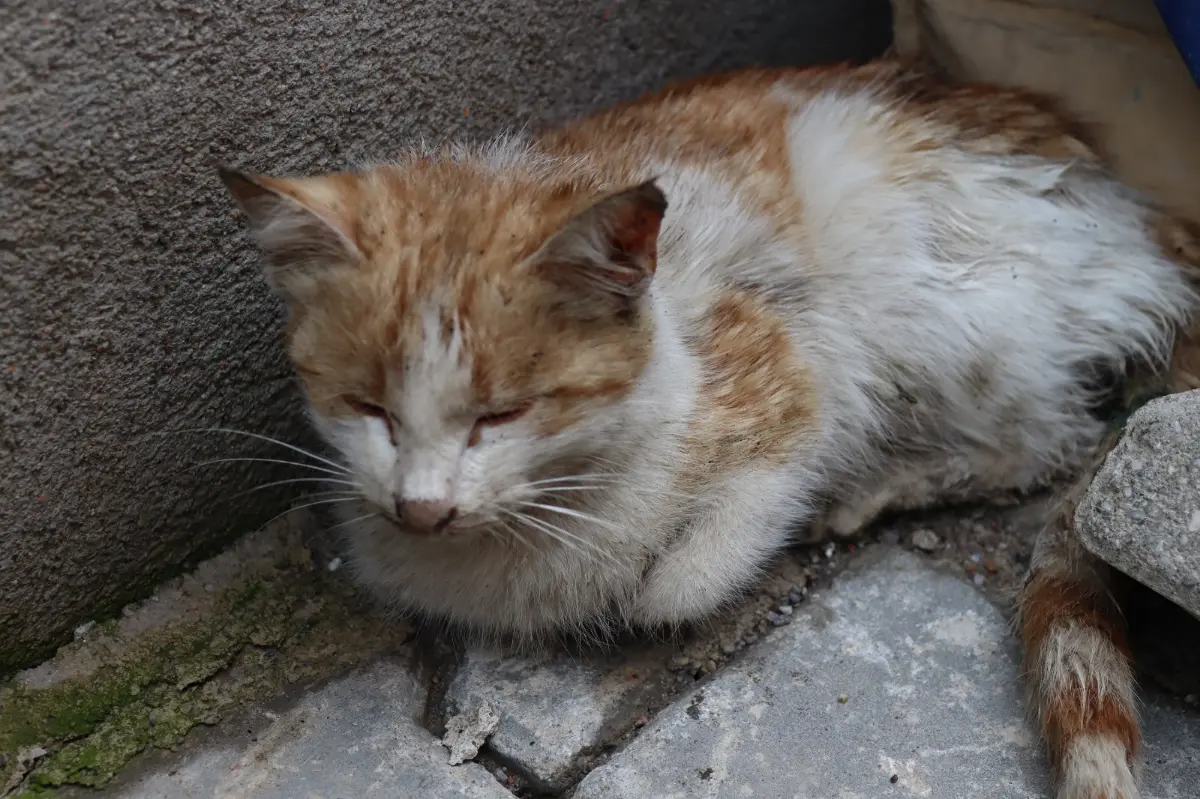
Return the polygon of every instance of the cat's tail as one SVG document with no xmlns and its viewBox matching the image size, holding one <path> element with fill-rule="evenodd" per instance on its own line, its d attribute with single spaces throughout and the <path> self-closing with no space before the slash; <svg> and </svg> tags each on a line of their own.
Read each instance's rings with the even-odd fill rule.
<svg viewBox="0 0 1200 799">
<path fill-rule="evenodd" d="M 1138 795 L 1136 772 L 1141 739 L 1135 696 L 1135 684 L 1123 617 L 1111 589 L 1110 568 L 1085 550 L 1077 537 L 1074 524 L 1075 511 L 1099 467 L 1120 438 L 1117 430 L 1100 446 L 1093 464 L 1060 494 L 1055 512 L 1037 542 L 1029 574 L 1020 594 L 1018 621 L 1024 645 L 1026 672 L 1034 707 L 1057 777 L 1059 799 L 1135 799 Z M 1128 399 L 1200 388 L 1200 317 L 1198 313 L 1187 328 L 1179 331 L 1168 370 L 1135 376 Z M 1184 269 L 1191 283 L 1200 291 L 1200 225 L 1164 215 L 1155 221 L 1153 232 L 1163 252 Z"/>
<path fill-rule="evenodd" d="M 1074 512 L 1095 470 L 1091 470 L 1059 498 L 1059 505 L 1037 542 L 1030 572 L 1019 598 L 1019 620 L 1031 701 L 1057 777 L 1059 799 L 1134 799 L 1138 796 L 1135 772 L 1140 740 L 1134 681 L 1121 613 L 1109 590 L 1108 567 L 1086 552 L 1075 537 Z"/>
</svg>

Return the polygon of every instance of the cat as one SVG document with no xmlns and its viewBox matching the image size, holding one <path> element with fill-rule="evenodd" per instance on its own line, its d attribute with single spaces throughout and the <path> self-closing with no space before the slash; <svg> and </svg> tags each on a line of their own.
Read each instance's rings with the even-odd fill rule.
<svg viewBox="0 0 1200 799">
<path fill-rule="evenodd" d="M 345 516 L 356 574 L 385 602 L 485 632 L 534 640 L 557 633 L 594 634 L 617 625 L 657 628 L 710 617 L 750 587 L 779 549 L 798 538 L 855 537 L 883 512 L 1031 492 L 1066 476 L 1076 479 L 1040 541 L 1019 606 L 1033 694 L 1062 797 L 1136 797 L 1138 726 L 1119 613 L 1106 599 L 1104 570 L 1072 537 L 1071 508 L 1105 444 L 1106 424 L 1096 410 L 1115 381 L 1127 376 L 1167 390 L 1196 379 L 1179 365 L 1197 307 L 1197 230 L 1113 178 L 1086 131 L 1045 98 L 1015 89 L 945 83 L 912 65 L 888 59 L 863 66 L 749 70 L 678 84 L 563 127 L 486 143 L 416 150 L 364 171 L 285 179 L 221 170 L 266 256 L 266 278 L 289 307 L 288 348 L 320 432 L 346 467 L 341 483 L 357 498 Z"/>
</svg>

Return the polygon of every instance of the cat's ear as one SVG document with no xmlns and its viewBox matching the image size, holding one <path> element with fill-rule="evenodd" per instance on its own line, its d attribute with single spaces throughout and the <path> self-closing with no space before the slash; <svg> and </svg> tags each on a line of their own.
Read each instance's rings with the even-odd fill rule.
<svg viewBox="0 0 1200 799">
<path fill-rule="evenodd" d="M 266 257 L 268 279 L 274 289 L 288 299 L 298 299 L 307 287 L 311 287 L 320 271 L 335 263 L 356 263 L 363 257 L 354 239 L 354 229 L 344 188 L 331 178 L 288 180 L 248 174 L 220 167 L 219 175 L 238 205 L 248 218 L 254 235 Z"/>
<path fill-rule="evenodd" d="M 658 234 L 668 204 L 664 195 L 652 180 L 602 199 L 569 221 L 545 243 L 534 259 L 540 274 L 568 291 L 586 306 L 618 310 L 627 308 L 647 291 L 656 268 Z"/>
</svg>

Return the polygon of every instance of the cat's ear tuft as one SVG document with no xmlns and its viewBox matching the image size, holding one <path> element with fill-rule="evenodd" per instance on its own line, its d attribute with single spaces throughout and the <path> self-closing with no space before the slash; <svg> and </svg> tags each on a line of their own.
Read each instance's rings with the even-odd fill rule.
<svg viewBox="0 0 1200 799">
<path fill-rule="evenodd" d="M 597 300 L 604 307 L 623 309 L 643 295 L 648 288 L 657 266 L 657 241 L 668 200 L 652 180 L 602 199 L 570 220 L 543 245 L 535 260 L 540 273 L 584 301 Z"/>
<path fill-rule="evenodd" d="M 272 286 L 287 299 L 295 299 L 320 271 L 335 263 L 356 263 L 362 256 L 353 236 L 354 230 L 348 203 L 341 186 L 331 178 L 291 180 L 259 176 L 219 167 L 217 172 L 239 207 L 246 214 L 254 235 L 266 257 L 268 279 Z"/>
</svg>

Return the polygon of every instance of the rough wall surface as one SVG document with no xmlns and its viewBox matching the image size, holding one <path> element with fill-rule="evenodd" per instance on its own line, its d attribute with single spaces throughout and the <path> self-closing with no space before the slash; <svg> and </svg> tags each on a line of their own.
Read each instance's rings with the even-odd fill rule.
<svg viewBox="0 0 1200 799">
<path fill-rule="evenodd" d="M 417 137 L 494 133 L 503 127 L 556 120 L 650 88 L 665 79 L 752 63 L 801 63 L 875 55 L 888 43 L 889 23 L 886 0 L 569 0 L 360 2 L 269 0 L 210 2 L 9 0 L 0 14 L 0 526 L 0 672 L 37 659 L 85 618 L 105 614 L 187 561 L 260 524 L 283 507 L 280 493 L 235 494 L 281 475 L 253 462 L 189 469 L 206 458 L 250 454 L 287 459 L 286 451 L 226 435 L 169 432 L 220 425 L 304 440 L 293 381 L 277 347 L 279 309 L 258 278 L 257 264 L 211 168 L 216 162 L 273 172 L 329 170 L 380 156 Z"/>
</svg>

